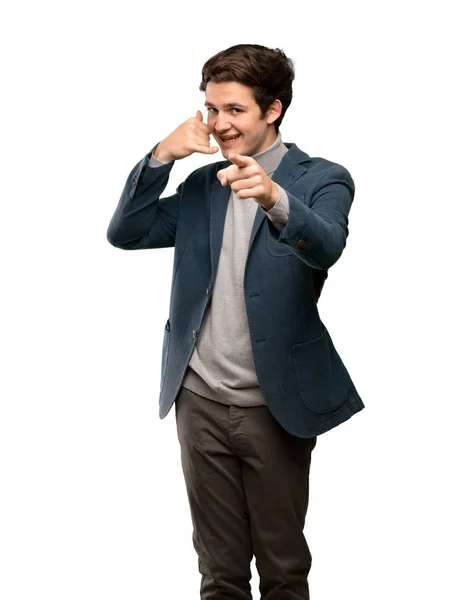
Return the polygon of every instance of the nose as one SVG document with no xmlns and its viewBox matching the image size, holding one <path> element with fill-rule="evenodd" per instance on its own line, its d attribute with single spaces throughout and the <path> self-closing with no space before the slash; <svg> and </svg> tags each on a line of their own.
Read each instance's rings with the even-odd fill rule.
<svg viewBox="0 0 450 600">
<path fill-rule="evenodd" d="M 223 114 L 219 113 L 216 118 L 215 126 L 215 130 L 220 134 L 221 134 L 227 131 L 231 128 L 231 123 L 227 120 L 227 116 Z"/>
</svg>

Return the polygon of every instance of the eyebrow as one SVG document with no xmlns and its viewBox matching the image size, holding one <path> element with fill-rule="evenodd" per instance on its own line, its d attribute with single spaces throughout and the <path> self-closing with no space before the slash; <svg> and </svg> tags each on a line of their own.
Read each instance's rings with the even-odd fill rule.
<svg viewBox="0 0 450 600">
<path fill-rule="evenodd" d="M 230 103 L 226 103 L 223 105 L 226 109 L 227 108 L 237 107 L 245 109 L 248 107 L 237 102 L 232 102 Z M 205 101 L 205 107 L 216 107 L 212 103 Z"/>
</svg>

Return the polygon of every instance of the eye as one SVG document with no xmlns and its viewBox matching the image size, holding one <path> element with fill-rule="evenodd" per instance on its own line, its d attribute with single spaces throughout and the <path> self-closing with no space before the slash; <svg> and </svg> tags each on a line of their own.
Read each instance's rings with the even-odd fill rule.
<svg viewBox="0 0 450 600">
<path fill-rule="evenodd" d="M 234 114 L 238 114 L 244 111 L 240 110 L 242 109 L 236 108 L 232 108 L 231 111 L 232 113 L 234 110 Z"/>
<path fill-rule="evenodd" d="M 207 107 L 207 112 L 211 114 L 215 114 L 212 112 L 217 110 L 213 107 Z"/>
</svg>

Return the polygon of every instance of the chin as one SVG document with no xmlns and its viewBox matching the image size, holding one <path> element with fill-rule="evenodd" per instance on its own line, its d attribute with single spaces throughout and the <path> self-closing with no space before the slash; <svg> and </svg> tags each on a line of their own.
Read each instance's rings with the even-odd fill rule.
<svg viewBox="0 0 450 600">
<path fill-rule="evenodd" d="M 236 150 L 227 148 L 222 148 L 222 153 L 225 158 L 228 158 L 228 155 L 233 152 L 236 152 Z"/>
<path fill-rule="evenodd" d="M 237 145 L 235 148 L 221 148 L 222 154 L 227 160 L 230 153 L 234 153 L 242 155 L 246 155 L 246 151 L 245 147 L 241 147 Z"/>
</svg>

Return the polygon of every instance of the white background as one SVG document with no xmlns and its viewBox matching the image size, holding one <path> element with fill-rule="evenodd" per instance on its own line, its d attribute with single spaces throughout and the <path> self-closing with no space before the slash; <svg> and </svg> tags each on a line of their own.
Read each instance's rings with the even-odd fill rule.
<svg viewBox="0 0 450 600">
<path fill-rule="evenodd" d="M 281 128 L 282 137 L 313 156 L 322 156 L 346 166 L 355 178 L 356 190 L 346 251 L 330 272 L 319 305 L 320 312 L 367 408 L 319 439 L 312 459 L 310 503 L 305 532 L 313 557 L 310 583 L 312 600 L 448 599 L 449 475 L 448 406 L 448 241 L 449 119 L 447 27 L 441 2 L 292 2 L 260 3 L 103 1 L 11 3 L 2 10 L 0 36 L 2 48 L 1 181 L 2 356 L 0 434 L 0 597 L 5 600 L 149 600 L 198 599 L 200 583 L 173 409 L 162 422 L 157 415 L 163 329 L 168 315 L 173 249 L 125 253 L 106 242 L 106 230 L 130 169 L 161 139 L 203 106 L 204 96 L 198 90 L 202 64 L 216 52 L 237 43 L 257 43 L 282 48 L 296 63 L 294 99 Z M 195 167 L 220 157 L 193 156 L 175 164 L 167 190 L 168 195 Z M 252 562 L 254 599 L 259 598 L 257 573 Z"/>
</svg>

